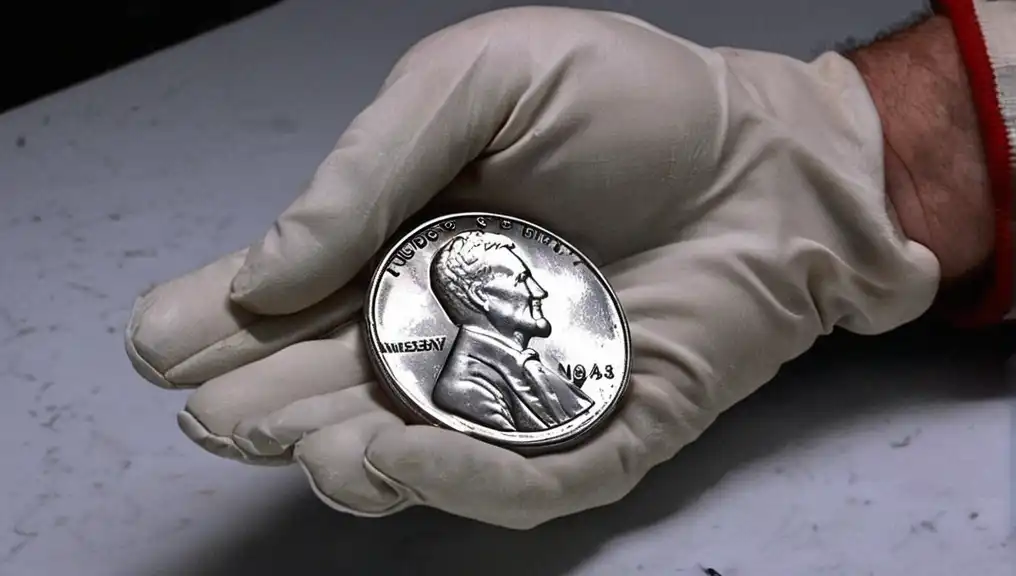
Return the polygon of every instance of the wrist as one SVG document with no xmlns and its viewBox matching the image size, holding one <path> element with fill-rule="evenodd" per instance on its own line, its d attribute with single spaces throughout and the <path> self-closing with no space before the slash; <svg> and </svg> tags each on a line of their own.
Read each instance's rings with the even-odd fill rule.
<svg viewBox="0 0 1016 576">
<path fill-rule="evenodd" d="M 904 234 L 929 248 L 939 261 L 941 278 L 941 299 L 951 299 L 968 292 L 990 262 L 995 243 L 994 208 L 992 189 L 979 130 L 977 113 L 963 61 L 949 20 L 942 16 L 932 15 L 914 26 L 847 54 L 863 77 L 881 119 L 884 141 L 886 193 Z"/>
</svg>

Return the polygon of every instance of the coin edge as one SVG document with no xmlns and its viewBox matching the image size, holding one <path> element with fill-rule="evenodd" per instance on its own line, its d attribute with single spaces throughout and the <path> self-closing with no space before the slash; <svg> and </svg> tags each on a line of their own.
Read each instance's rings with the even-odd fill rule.
<svg viewBox="0 0 1016 576">
<path fill-rule="evenodd" d="M 449 213 L 427 219 L 415 225 L 405 227 L 406 232 L 393 233 L 383 247 L 376 252 L 383 255 L 375 260 L 363 308 L 364 320 L 364 334 L 371 363 L 379 383 L 392 400 L 410 415 L 419 420 L 417 424 L 428 425 L 465 435 L 485 443 L 501 447 L 526 456 L 564 451 L 583 443 L 606 428 L 614 417 L 631 386 L 632 352 L 630 328 L 627 316 L 614 288 L 602 272 L 585 253 L 560 235 L 539 224 L 518 217 L 493 212 L 469 211 Z M 571 434 L 559 439 L 528 442 L 505 441 L 487 435 L 454 429 L 432 416 L 404 393 L 393 375 L 384 366 L 374 315 L 376 310 L 375 301 L 385 269 L 384 264 L 391 259 L 397 249 L 411 236 L 448 220 L 466 219 L 484 217 L 494 220 L 500 219 L 531 227 L 556 239 L 582 260 L 601 284 L 606 287 L 606 291 L 617 312 L 624 342 L 625 364 L 622 381 L 608 406 L 600 416 Z"/>
</svg>

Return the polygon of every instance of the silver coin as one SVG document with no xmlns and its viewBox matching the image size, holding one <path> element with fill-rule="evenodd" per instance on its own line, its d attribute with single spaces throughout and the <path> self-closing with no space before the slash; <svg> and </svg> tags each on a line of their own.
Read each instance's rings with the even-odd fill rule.
<svg viewBox="0 0 1016 576">
<path fill-rule="evenodd" d="M 627 389 L 630 372 L 630 336 L 622 308 L 604 276 L 577 249 L 548 230 L 516 218 L 497 214 L 472 212 L 449 215 L 425 222 L 400 238 L 378 261 L 364 308 L 367 346 L 381 385 L 411 419 L 453 430 L 526 454 L 566 449 L 588 438 L 609 419 Z"/>
</svg>

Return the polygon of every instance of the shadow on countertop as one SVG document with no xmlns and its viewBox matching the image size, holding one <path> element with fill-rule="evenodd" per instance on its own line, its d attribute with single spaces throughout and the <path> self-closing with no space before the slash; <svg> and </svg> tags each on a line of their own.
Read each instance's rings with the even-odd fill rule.
<svg viewBox="0 0 1016 576">
<path fill-rule="evenodd" d="M 225 536 L 186 558 L 157 561 L 146 574 L 202 576 L 263 576 L 283 574 L 438 574 L 452 576 L 461 573 L 495 575 L 558 576 L 578 566 L 613 539 L 681 512 L 729 473 L 755 459 L 770 455 L 785 446 L 828 432 L 848 419 L 901 407 L 944 402 L 963 402 L 1014 394 L 1005 377 L 1005 365 L 1015 349 L 1016 329 L 1008 327 L 958 335 L 917 323 L 886 336 L 868 338 L 843 335 L 830 336 L 802 358 L 787 365 L 778 378 L 722 416 L 709 430 L 672 460 L 654 469 L 630 495 L 616 504 L 552 522 L 530 531 L 503 530 L 419 507 L 381 520 L 361 520 L 330 511 L 310 494 L 276 508 L 283 510 L 272 522 L 253 527 L 246 535 Z M 710 574 L 707 557 L 702 559 L 702 574 Z M 472 568 L 456 573 L 455 566 Z M 899 372 L 898 380 L 884 377 Z M 879 377 L 869 377 L 876 368 Z"/>
</svg>

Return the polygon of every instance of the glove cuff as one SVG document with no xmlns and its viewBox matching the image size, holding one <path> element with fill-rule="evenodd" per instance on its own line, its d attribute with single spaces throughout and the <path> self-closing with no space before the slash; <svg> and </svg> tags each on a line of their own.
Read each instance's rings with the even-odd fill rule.
<svg viewBox="0 0 1016 576">
<path fill-rule="evenodd" d="M 973 307 L 958 312 L 954 317 L 955 323 L 965 326 L 981 326 L 1016 318 L 1014 291 L 1013 198 L 1016 193 L 1016 0 L 940 0 L 934 3 L 936 11 L 949 17 L 966 70 L 979 120 L 980 129 L 995 206 L 995 250 L 990 272 L 990 282 L 985 293 Z"/>
</svg>

